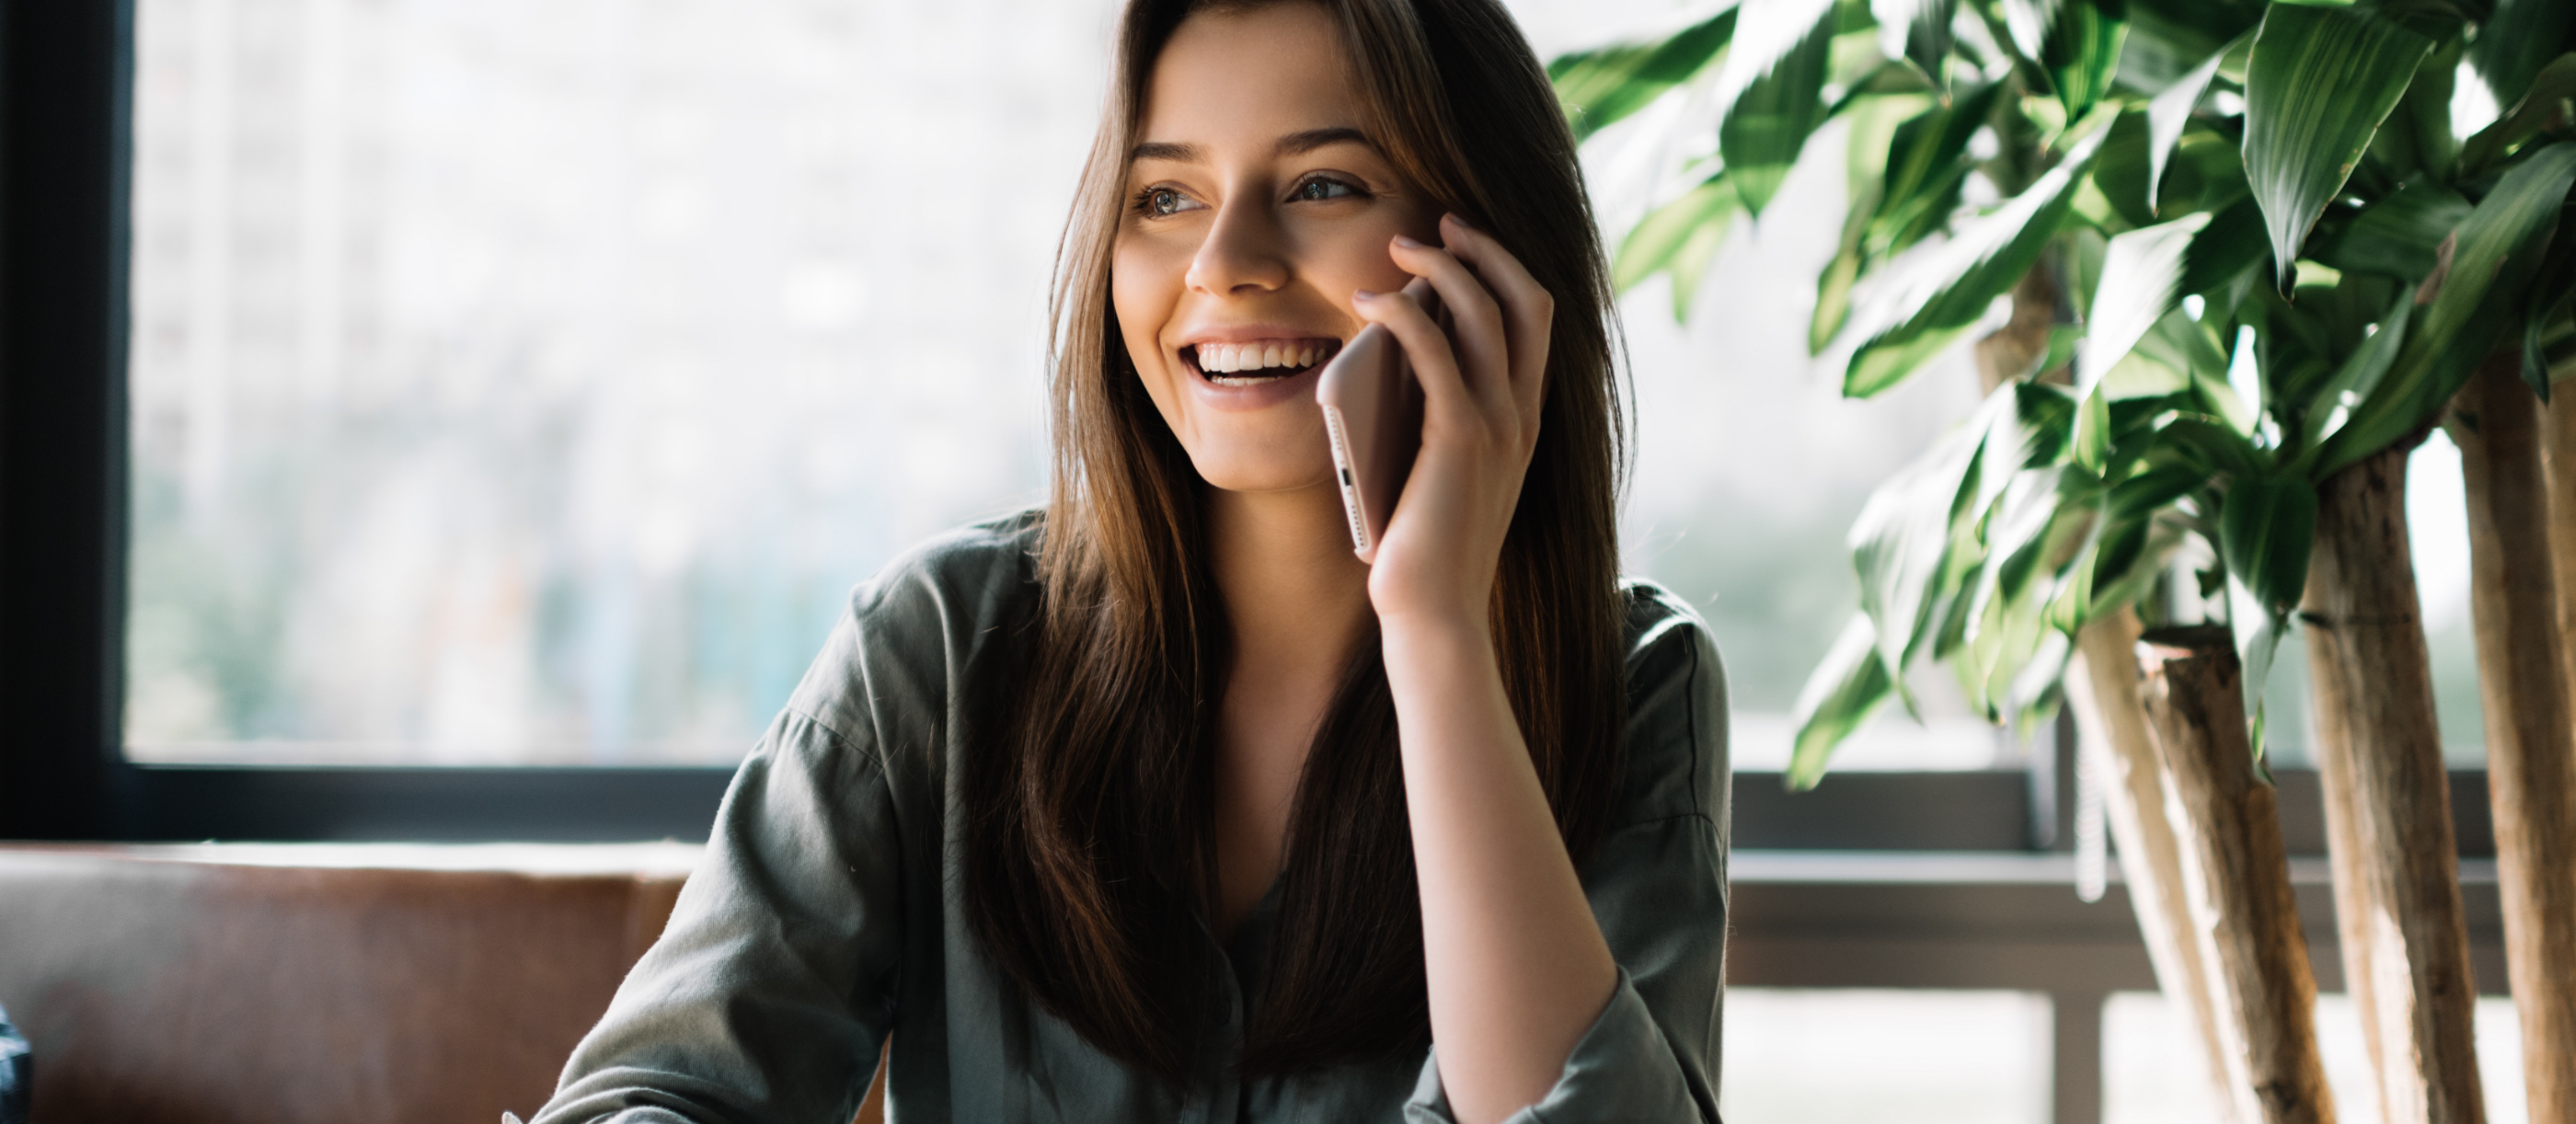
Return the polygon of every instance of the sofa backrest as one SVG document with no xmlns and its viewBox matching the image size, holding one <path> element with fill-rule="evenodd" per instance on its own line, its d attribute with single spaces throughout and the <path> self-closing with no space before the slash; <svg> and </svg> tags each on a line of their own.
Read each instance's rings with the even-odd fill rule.
<svg viewBox="0 0 2576 1124">
<path fill-rule="evenodd" d="M 442 847 L 347 845 L 145 847 L 0 847 L 0 999 L 33 1044 L 34 1124 L 346 1124 L 496 1124 L 505 1109 L 528 1115 L 545 1101 L 571 1048 L 604 1010 L 625 971 L 660 932 L 696 847 L 660 844 L 616 847 L 540 846 Z"/>
</svg>

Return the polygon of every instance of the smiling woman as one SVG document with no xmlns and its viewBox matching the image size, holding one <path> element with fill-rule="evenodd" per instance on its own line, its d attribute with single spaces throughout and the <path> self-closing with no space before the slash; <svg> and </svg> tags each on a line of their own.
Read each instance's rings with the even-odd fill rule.
<svg viewBox="0 0 2576 1124">
<path fill-rule="evenodd" d="M 920 548 L 868 584 L 733 787 L 670 925 L 574 1058 L 543 1121 L 845 1118 L 889 1036 L 887 1096 L 897 1115 L 973 1119 L 1714 1119 L 1728 789 L 1723 676 L 1703 625 L 1657 588 L 1618 581 L 1614 510 L 1619 451 L 1608 289 L 1569 134 L 1528 45 L 1491 0 L 1291 0 L 1265 4 L 1133 0 L 1122 22 L 1111 98 L 1066 235 L 1055 303 L 1053 495 L 1046 509 L 978 526 Z M 1353 557 L 1315 391 L 1319 363 L 1372 323 L 1393 335 L 1423 386 L 1421 449 L 1370 563 Z M 1419 279 L 1451 317 L 1445 328 L 1402 288 Z"/>
</svg>

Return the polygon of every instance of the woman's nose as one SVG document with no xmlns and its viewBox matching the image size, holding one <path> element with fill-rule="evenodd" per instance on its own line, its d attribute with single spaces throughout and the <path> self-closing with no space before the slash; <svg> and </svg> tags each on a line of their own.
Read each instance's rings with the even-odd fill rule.
<svg viewBox="0 0 2576 1124">
<path fill-rule="evenodd" d="M 1270 212 L 1256 203 L 1244 202 L 1241 196 L 1218 207 L 1204 240 L 1192 260 L 1184 282 L 1192 289 L 1220 297 L 1247 290 L 1268 291 L 1283 286 L 1290 273 L 1281 230 Z"/>
</svg>

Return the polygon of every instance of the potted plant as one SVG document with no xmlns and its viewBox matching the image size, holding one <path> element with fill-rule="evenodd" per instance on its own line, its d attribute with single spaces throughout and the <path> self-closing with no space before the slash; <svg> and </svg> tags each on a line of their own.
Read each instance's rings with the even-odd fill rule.
<svg viewBox="0 0 2576 1124">
<path fill-rule="evenodd" d="M 2389 1120 L 2482 1120 L 2454 845 L 2403 507 L 2405 455 L 2434 425 L 2449 425 L 2465 456 L 2510 962 L 2534 1119 L 2576 1119 L 2576 891 L 2549 880 L 2576 866 L 2576 729 L 2567 700 L 2576 549 L 2576 406 L 2549 403 L 2550 382 L 2576 369 L 2576 232 L 2561 229 L 2576 165 L 2576 8 L 2557 0 L 2392 0 L 2349 6 L 2220 0 L 1743 0 L 1660 37 L 1569 54 L 1549 67 L 1579 137 L 1665 98 L 1691 99 L 1666 121 L 1709 152 L 1621 239 L 1613 274 L 1623 286 L 1667 274 L 1681 316 L 1734 221 L 1757 217 L 1824 122 L 1848 120 L 1850 197 L 1838 252 L 1819 278 L 1810 345 L 1850 344 L 1844 392 L 1869 398 L 1971 338 L 1988 398 L 1971 421 L 1879 488 L 1851 533 L 1863 606 L 1804 692 L 1789 784 L 1816 784 L 1836 746 L 1928 663 L 1946 666 L 1990 720 L 2028 724 L 2070 703 L 2108 785 L 2122 862 L 2161 981 L 2192 1007 L 2237 1115 L 2330 1120 L 2304 1020 L 2305 961 L 2248 974 L 2206 931 L 2280 933 L 2287 878 L 2264 853 L 2269 791 L 2176 773 L 2178 755 L 2240 676 L 2252 721 L 2219 740 L 2259 756 L 2263 686 L 2276 645 L 2299 632 L 2310 654 L 2343 951 Z M 2452 104 L 2463 61 L 2503 111 L 2471 137 L 2453 135 Z M 2213 635 L 2139 646 L 2146 627 L 2216 623 Z M 2178 783 L 2205 797 L 2177 820 L 2164 812 Z"/>
</svg>

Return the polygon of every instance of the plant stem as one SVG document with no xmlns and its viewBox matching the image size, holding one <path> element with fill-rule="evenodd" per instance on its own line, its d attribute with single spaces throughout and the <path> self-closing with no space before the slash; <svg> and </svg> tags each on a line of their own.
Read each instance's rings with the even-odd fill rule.
<svg viewBox="0 0 2576 1124">
<path fill-rule="evenodd" d="M 1977 341 L 1973 353 L 1981 382 L 1981 395 L 1988 395 L 2008 381 L 2028 376 L 2047 354 L 2057 312 L 2055 275 L 2045 254 L 2015 284 L 2011 291 L 2011 313 L 2005 324 Z"/>
<path fill-rule="evenodd" d="M 2314 1032 L 2315 984 L 2291 883 L 2274 788 L 2256 775 L 2233 636 L 2224 625 L 2151 632 L 2137 648 L 2145 672 L 2142 693 L 2173 794 L 2167 805 L 2177 840 L 2192 923 L 2224 1038 L 2225 1089 L 2240 1119 L 2276 1124 L 2333 1124 L 2335 1115 Z"/>
<path fill-rule="evenodd" d="M 2484 1114 L 2473 1036 L 2474 989 L 2458 878 L 2457 853 L 2404 508 L 2406 442 L 2352 464 L 2323 481 L 2305 612 L 2317 721 L 2317 757 L 2326 806 L 2343 962 L 2375 1069 L 2379 1105 L 2388 1124 L 2483 1124 Z"/>
<path fill-rule="evenodd" d="M 2141 626 L 2133 608 L 2085 623 L 2076 636 L 2077 651 L 2063 683 L 2079 729 L 2078 745 L 2104 783 L 2106 813 L 2126 889 L 2162 993 L 2188 1010 L 2214 1092 L 2228 1070 L 2201 946 L 2192 934 L 2178 844 L 2165 812 L 2168 788 L 2142 705 L 2136 648 Z M 2217 1103 L 2233 1106 L 2227 1097 L 2213 1097 Z"/>
<path fill-rule="evenodd" d="M 2462 454 L 2472 554 L 2472 595 L 2505 928 L 2507 968 L 2523 1034 L 2524 1078 L 2533 1120 L 2576 1120 L 2576 878 L 2576 747 L 2552 546 L 2553 486 L 2546 478 L 2539 401 L 2520 379 L 2520 353 L 2508 350 L 2489 357 L 2455 399 L 2447 428 Z"/>
</svg>

